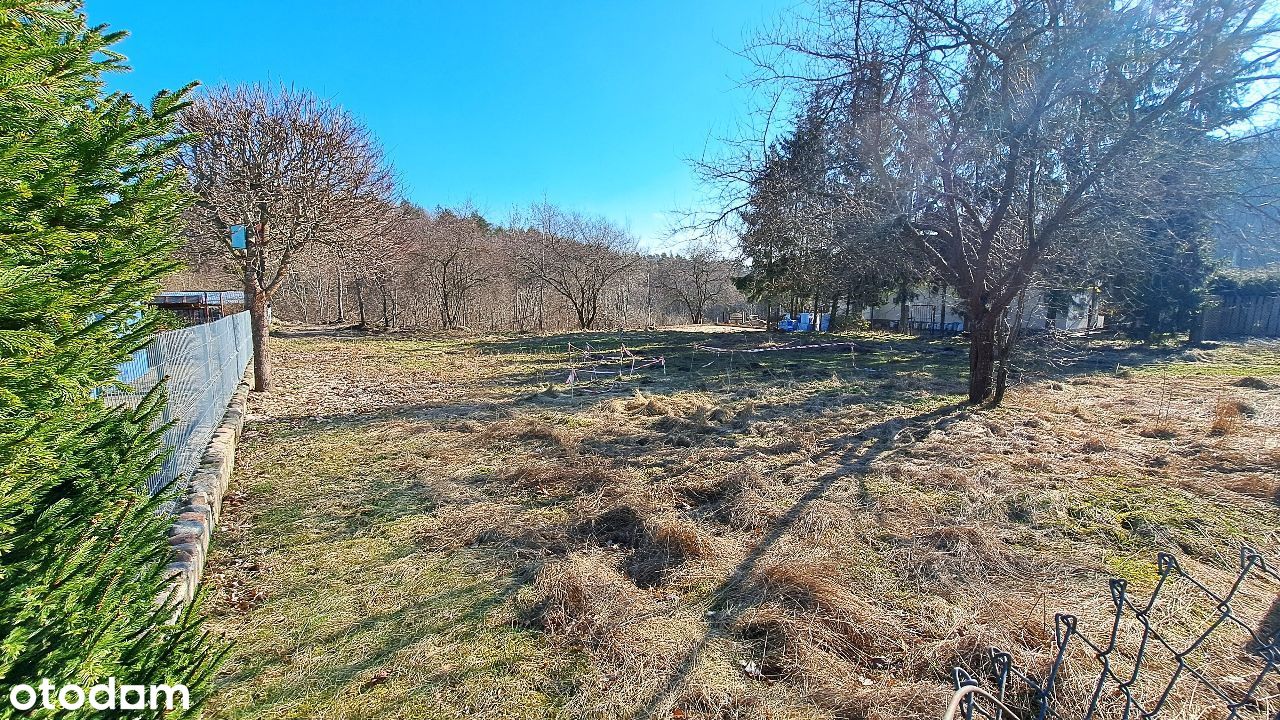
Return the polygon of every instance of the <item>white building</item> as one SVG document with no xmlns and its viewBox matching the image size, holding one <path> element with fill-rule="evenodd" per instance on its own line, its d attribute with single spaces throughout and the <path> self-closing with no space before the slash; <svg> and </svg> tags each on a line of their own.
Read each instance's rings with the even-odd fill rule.
<svg viewBox="0 0 1280 720">
<path fill-rule="evenodd" d="M 1068 331 L 1103 328 L 1104 323 L 1096 293 L 1085 290 L 1072 292 L 1066 299 L 1065 307 L 1052 308 L 1046 303 L 1044 291 L 1032 287 L 1025 295 L 1025 307 L 1021 308 L 1022 326 L 1030 330 L 1054 329 Z M 964 328 L 963 301 L 949 288 L 939 292 L 934 288 L 921 287 L 907 304 L 910 328 L 917 331 L 958 332 Z M 876 307 L 864 309 L 862 317 L 874 327 L 897 329 L 901 316 L 901 306 L 896 303 L 888 303 Z M 1019 304 L 1016 299 L 1010 312 L 1019 315 Z"/>
</svg>

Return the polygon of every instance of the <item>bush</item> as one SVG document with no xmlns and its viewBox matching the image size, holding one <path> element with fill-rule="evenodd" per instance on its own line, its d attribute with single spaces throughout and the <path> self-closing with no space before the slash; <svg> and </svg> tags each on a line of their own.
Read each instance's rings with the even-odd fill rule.
<svg viewBox="0 0 1280 720">
<path fill-rule="evenodd" d="M 114 378 L 116 366 L 151 336 L 155 320 L 144 304 L 157 291 L 157 278 L 169 270 L 184 203 L 179 179 L 165 168 L 178 139 L 171 131 L 185 92 L 159 94 L 147 109 L 123 95 L 102 96 L 102 73 L 119 69 L 123 59 L 109 49 L 123 34 L 87 28 L 76 4 L 18 3 L 0 9 L 0 266 L 0 676 L 5 694 L 16 683 L 93 684 L 113 676 L 118 684 L 186 683 L 196 702 L 218 658 L 190 609 L 179 614 L 156 603 L 167 582 L 166 518 L 156 510 L 167 496 L 149 497 L 144 484 L 158 466 L 160 452 L 155 420 L 164 398 L 156 392 L 135 408 L 106 406 L 99 392 Z"/>
<path fill-rule="evenodd" d="M 1209 282 L 1209 291 L 1213 294 L 1225 297 L 1262 297 L 1280 295 L 1280 267 L 1274 266 L 1252 270 L 1223 270 L 1213 275 Z"/>
</svg>

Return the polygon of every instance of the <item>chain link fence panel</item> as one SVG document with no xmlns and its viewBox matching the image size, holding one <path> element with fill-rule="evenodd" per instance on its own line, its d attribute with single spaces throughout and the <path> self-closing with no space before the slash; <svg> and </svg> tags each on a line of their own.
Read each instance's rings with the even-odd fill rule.
<svg viewBox="0 0 1280 720">
<path fill-rule="evenodd" d="M 148 345 L 119 367 L 118 383 L 102 392 L 103 401 L 112 405 L 127 404 L 135 408 L 144 395 L 159 383 L 167 380 L 166 390 L 167 400 L 161 421 L 167 425 L 162 441 L 168 452 L 161 468 L 148 482 L 148 490 L 154 494 L 172 482 L 183 488 L 198 465 L 203 452 L 220 423 L 231 398 L 244 375 L 252 355 L 249 312 L 240 312 L 209 323 L 161 333 Z"/>
</svg>

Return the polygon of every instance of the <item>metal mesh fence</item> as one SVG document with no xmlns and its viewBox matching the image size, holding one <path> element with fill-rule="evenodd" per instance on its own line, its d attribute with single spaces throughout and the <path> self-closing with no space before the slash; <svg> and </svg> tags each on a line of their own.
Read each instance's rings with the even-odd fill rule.
<svg viewBox="0 0 1280 720">
<path fill-rule="evenodd" d="M 1047 667 L 1021 667 L 1011 654 L 993 647 L 987 672 L 957 667 L 953 676 L 958 690 L 946 715 L 947 720 L 1105 720 L 1151 720 L 1157 718 L 1190 718 L 1232 720 L 1280 720 L 1280 574 L 1258 552 L 1245 547 L 1234 580 L 1219 590 L 1189 575 L 1172 555 L 1160 553 L 1157 564 L 1158 580 L 1148 598 L 1134 597 L 1123 580 L 1111 580 L 1112 619 L 1108 625 L 1087 631 L 1075 616 L 1060 614 L 1055 618 L 1055 654 Z M 1258 604 L 1245 599 L 1246 593 L 1263 604 Z"/>
<path fill-rule="evenodd" d="M 249 314 L 241 312 L 210 323 L 161 333 L 145 348 L 136 352 L 133 358 L 119 367 L 118 385 L 102 393 L 105 403 L 135 406 L 149 390 L 167 377 L 167 402 L 161 421 L 168 424 L 162 440 L 169 452 L 162 467 L 148 482 L 148 488 L 153 494 L 172 481 L 182 487 L 195 469 L 252 357 Z"/>
</svg>

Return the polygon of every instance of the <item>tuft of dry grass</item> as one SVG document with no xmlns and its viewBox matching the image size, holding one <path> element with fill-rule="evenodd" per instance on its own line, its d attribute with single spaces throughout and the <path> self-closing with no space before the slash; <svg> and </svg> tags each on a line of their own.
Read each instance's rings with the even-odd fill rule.
<svg viewBox="0 0 1280 720">
<path fill-rule="evenodd" d="M 656 587 L 664 583 L 670 574 L 690 560 L 706 558 L 712 554 L 712 545 L 699 529 L 692 523 L 675 518 L 654 518 L 645 522 L 643 534 L 638 545 L 630 555 L 625 565 L 626 574 L 636 585 L 646 588 Z"/>
<path fill-rule="evenodd" d="M 1227 405 L 1234 409 L 1235 413 L 1244 418 L 1251 418 L 1255 416 L 1256 412 L 1255 406 L 1248 402 L 1237 398 L 1223 400 L 1223 404 Z"/>
<path fill-rule="evenodd" d="M 499 475 L 499 480 L 521 489 L 530 490 L 546 495 L 585 492 L 592 492 L 599 488 L 609 477 L 607 464 L 598 458 L 584 458 L 569 462 L 539 462 L 517 466 Z"/>
<path fill-rule="evenodd" d="M 637 390 L 634 397 L 624 405 L 631 412 L 650 417 L 669 416 L 675 414 L 675 410 L 671 404 L 659 396 L 647 396 Z"/>
<path fill-rule="evenodd" d="M 694 524 L 676 518 L 665 518 L 648 521 L 646 527 L 650 545 L 669 555 L 685 559 L 704 558 L 711 552 L 711 545 Z"/>
<path fill-rule="evenodd" d="M 833 570 L 811 563 L 776 562 L 762 566 L 754 575 L 755 604 L 738 616 L 731 626 L 732 632 L 753 646 L 764 676 L 782 677 L 810 673 L 828 656 L 867 667 L 883 666 L 886 654 L 899 650 L 892 640 L 896 634 L 881 612 L 833 578 Z"/>
<path fill-rule="evenodd" d="M 640 703 L 655 696 L 696 642 L 697 628 L 691 617 L 664 612 L 653 595 L 638 588 L 600 554 L 579 554 L 542 566 L 522 615 L 534 626 L 563 643 L 587 652 L 597 673 L 579 681 L 587 687 L 581 687 L 603 716 L 616 717 L 628 714 Z"/>
<path fill-rule="evenodd" d="M 720 515 L 730 527 L 745 531 L 758 531 L 767 528 L 777 520 L 779 512 L 767 496 L 756 489 L 750 488 L 737 493 L 722 509 Z"/>
<path fill-rule="evenodd" d="M 578 534 L 600 544 L 632 548 L 640 547 L 645 537 L 646 532 L 643 519 L 637 510 L 628 505 L 618 505 L 580 523 L 576 530 Z"/>
<path fill-rule="evenodd" d="M 809 503 L 797 517 L 792 527 L 792 532 L 798 537 L 813 540 L 838 532 L 859 529 L 858 515 L 845 504 L 819 499 Z"/>
<path fill-rule="evenodd" d="M 634 655 L 623 641 L 622 628 L 633 623 L 645 610 L 645 596 L 609 565 L 592 556 L 580 556 L 544 566 L 539 573 L 534 586 L 536 600 L 531 619 L 536 621 L 544 631 L 570 639 L 575 644 L 601 650 L 623 662 L 629 661 Z"/>
<path fill-rule="evenodd" d="M 1156 422 L 1148 425 L 1139 430 L 1139 435 L 1145 437 L 1154 439 L 1167 440 L 1175 438 L 1179 436 L 1178 430 L 1169 422 L 1166 420 Z"/>
<path fill-rule="evenodd" d="M 732 528 L 744 531 L 759 531 L 771 525 L 779 516 L 779 509 L 773 501 L 773 495 L 777 488 L 777 482 L 766 478 L 754 467 L 748 464 L 742 464 L 720 477 L 702 477 L 682 486 L 678 489 L 681 494 L 696 506 L 709 509 L 711 516 Z"/>
<path fill-rule="evenodd" d="M 1214 407 L 1212 420 L 1209 429 L 1209 435 L 1222 436 L 1235 432 L 1240 426 L 1246 416 L 1246 411 L 1252 412 L 1252 408 L 1248 404 L 1238 400 L 1224 400 L 1218 402 Z"/>
<path fill-rule="evenodd" d="M 678 488 L 680 493 L 696 504 L 705 505 L 725 502 L 747 491 L 757 491 L 765 489 L 771 485 L 757 468 L 749 464 L 740 464 L 721 476 L 701 477 Z"/>
<path fill-rule="evenodd" d="M 479 435 L 481 442 L 506 441 L 520 441 L 545 443 L 565 454 L 572 455 L 579 451 L 579 441 L 569 429 L 552 424 L 541 418 L 535 417 L 522 417 L 493 423 Z"/>
<path fill-rule="evenodd" d="M 1270 382 L 1254 376 L 1246 376 L 1240 378 L 1231 384 L 1234 386 L 1258 390 L 1271 390 L 1274 386 Z"/>
<path fill-rule="evenodd" d="M 1052 469 L 1053 463 L 1049 460 L 1043 457 L 1036 455 L 1028 455 L 1017 460 L 1012 465 L 1015 469 L 1032 472 L 1045 472 Z"/>
<path fill-rule="evenodd" d="M 941 524 L 914 535 L 893 555 L 906 576 L 925 582 L 937 582 L 950 583 L 959 580 L 979 581 L 984 578 L 1020 575 L 1020 564 L 1007 544 L 993 534 L 990 526 L 971 524 Z"/>
<path fill-rule="evenodd" d="M 1081 443 L 1080 451 L 1087 454 L 1107 453 L 1108 447 L 1102 439 L 1094 437 L 1090 437 Z"/>
</svg>

